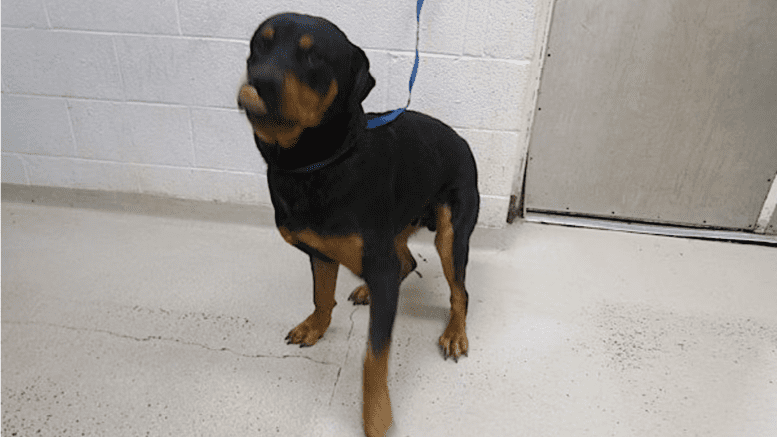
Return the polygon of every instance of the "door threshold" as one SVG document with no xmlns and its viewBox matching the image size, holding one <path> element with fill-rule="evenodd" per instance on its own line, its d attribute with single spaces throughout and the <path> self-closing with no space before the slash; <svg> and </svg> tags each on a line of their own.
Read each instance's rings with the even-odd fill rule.
<svg viewBox="0 0 777 437">
<path fill-rule="evenodd" d="M 563 215 L 529 211 L 525 213 L 524 220 L 528 222 L 566 226 L 619 231 L 633 233 L 720 241 L 777 246 L 777 236 L 773 235 L 758 234 L 749 232 L 691 228 L 643 223 L 639 223 L 627 221 Z"/>
</svg>

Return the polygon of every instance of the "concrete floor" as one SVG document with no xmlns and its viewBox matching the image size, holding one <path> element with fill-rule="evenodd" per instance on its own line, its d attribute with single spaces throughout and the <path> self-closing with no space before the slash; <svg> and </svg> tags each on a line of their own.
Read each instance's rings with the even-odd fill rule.
<svg viewBox="0 0 777 437">
<path fill-rule="evenodd" d="M 307 257 L 285 243 L 264 217 L 253 222 L 219 218 L 217 212 L 207 220 L 158 212 L 141 214 L 4 201 L 2 205 L 2 430 L 4 436 L 361 436 L 361 368 L 366 342 L 368 308 L 352 306 L 346 299 L 358 280 L 341 268 L 332 326 L 316 346 L 302 349 L 284 344 L 285 334 L 312 311 L 311 282 Z M 777 436 L 777 252 L 775 248 L 523 223 L 502 231 L 476 231 L 468 275 L 470 353 L 457 363 L 443 360 L 436 342 L 446 323 L 448 293 L 429 233 L 410 243 L 420 267 L 404 284 L 392 347 L 389 382 L 394 409 L 394 424 L 388 436 Z"/>
</svg>

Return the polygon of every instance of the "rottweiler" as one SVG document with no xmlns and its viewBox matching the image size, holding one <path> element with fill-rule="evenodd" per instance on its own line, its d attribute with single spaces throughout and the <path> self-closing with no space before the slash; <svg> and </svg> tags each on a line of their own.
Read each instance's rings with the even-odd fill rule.
<svg viewBox="0 0 777 437">
<path fill-rule="evenodd" d="M 414 111 L 406 111 L 390 123 L 368 130 L 367 121 L 378 114 L 366 114 L 361 104 L 375 84 L 366 55 L 337 26 L 323 18 L 285 12 L 262 22 L 251 39 L 246 78 L 238 93 L 238 106 L 244 110 L 253 128 L 255 143 L 267 164 L 267 179 L 277 227 L 284 240 L 309 255 L 312 272 L 314 312 L 286 336 L 287 343 L 311 347 L 321 338 L 330 324 L 340 263 L 366 282 L 348 297 L 356 304 L 370 304 L 369 336 L 363 371 L 363 423 L 366 436 L 383 436 L 393 422 L 387 382 L 389 348 L 401 281 L 418 266 L 406 243 L 409 237 L 422 226 L 436 232 L 435 243 L 451 293 L 450 318 L 439 342 L 444 357 L 457 359 L 469 351 L 465 329 L 468 300 L 465 282 L 470 237 L 478 218 L 479 200 L 475 159 L 466 141 L 442 121 Z"/>
</svg>

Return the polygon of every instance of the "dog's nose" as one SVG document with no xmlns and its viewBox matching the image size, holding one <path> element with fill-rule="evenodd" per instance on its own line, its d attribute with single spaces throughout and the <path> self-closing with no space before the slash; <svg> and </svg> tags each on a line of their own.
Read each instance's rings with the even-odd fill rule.
<svg viewBox="0 0 777 437">
<path fill-rule="evenodd" d="M 266 105 L 266 110 L 275 111 L 279 111 L 280 98 L 284 81 L 284 71 L 271 64 L 262 64 L 257 66 L 251 66 L 248 71 L 249 83 L 257 92 Z"/>
</svg>

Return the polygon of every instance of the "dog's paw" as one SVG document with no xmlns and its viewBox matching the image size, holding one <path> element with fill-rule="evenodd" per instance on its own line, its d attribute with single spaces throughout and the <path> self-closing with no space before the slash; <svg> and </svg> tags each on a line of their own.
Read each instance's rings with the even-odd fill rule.
<svg viewBox="0 0 777 437">
<path fill-rule="evenodd" d="M 356 305 L 368 305 L 370 301 L 369 296 L 370 293 L 367 285 L 361 285 L 354 290 L 349 297 L 348 300 L 353 302 L 355 306 Z"/>
<path fill-rule="evenodd" d="M 384 437 L 392 424 L 392 417 L 389 399 L 386 390 L 386 395 L 381 399 L 371 401 L 367 398 L 364 403 L 363 424 L 364 428 L 364 432 L 367 437 Z"/>
<path fill-rule="evenodd" d="M 444 358 L 452 357 L 456 361 L 463 355 L 467 355 L 468 351 L 468 341 L 464 327 L 462 324 L 454 323 L 449 323 L 444 333 L 439 339 L 439 344 L 442 349 Z"/>
<path fill-rule="evenodd" d="M 302 347 L 313 346 L 323 335 L 327 329 L 331 321 L 331 317 L 319 317 L 314 313 L 296 327 L 289 332 L 285 339 L 288 344 L 298 344 Z"/>
</svg>

